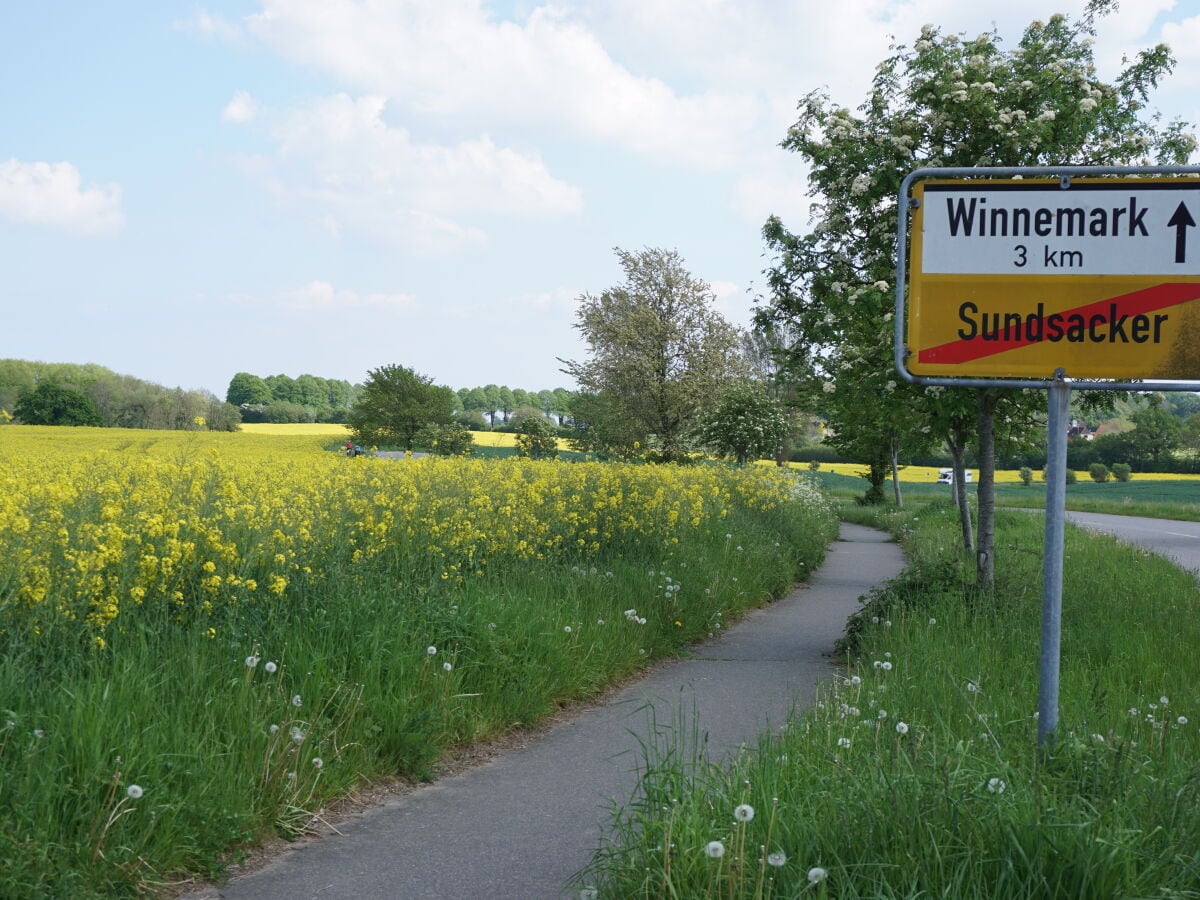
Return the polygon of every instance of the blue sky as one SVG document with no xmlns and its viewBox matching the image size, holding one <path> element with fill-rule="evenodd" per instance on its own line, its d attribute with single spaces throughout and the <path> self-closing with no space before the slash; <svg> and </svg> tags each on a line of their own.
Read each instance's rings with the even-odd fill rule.
<svg viewBox="0 0 1200 900">
<path fill-rule="evenodd" d="M 97 364 L 161 384 L 224 393 L 234 372 L 311 374 L 360 382 L 377 365 L 404 364 L 455 388 L 493 382 L 533 390 L 572 385 L 557 362 L 586 354 L 573 327 L 576 298 L 622 280 L 611 248 L 675 247 L 693 273 L 711 283 L 723 314 L 747 325 L 765 262 L 759 229 L 771 212 L 798 230 L 807 222 L 805 173 L 798 159 L 778 148 L 802 94 L 821 87 L 847 106 L 857 107 L 892 37 L 908 44 L 926 22 L 972 35 L 994 26 L 1011 43 L 1031 19 L 1081 11 L 1083 2 L 979 4 L 948 0 L 810 2 L 806 0 L 631 0 L 486 3 L 481 0 L 130 0 L 0 4 L 0 357 Z M 1163 115 L 1200 123 L 1200 1 L 1130 0 L 1102 26 L 1095 48 L 1102 75 L 1112 75 L 1124 54 L 1165 40 L 1178 56 L 1179 68 L 1155 99 Z"/>
</svg>

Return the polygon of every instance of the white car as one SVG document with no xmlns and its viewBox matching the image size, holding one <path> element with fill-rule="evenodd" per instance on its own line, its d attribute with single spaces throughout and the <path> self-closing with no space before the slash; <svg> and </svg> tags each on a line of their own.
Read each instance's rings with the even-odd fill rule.
<svg viewBox="0 0 1200 900">
<path fill-rule="evenodd" d="M 953 484 L 954 478 L 954 470 L 949 468 L 939 469 L 937 480 L 937 484 Z M 973 473 L 971 469 L 966 469 L 964 479 L 965 483 L 972 483 L 973 479 Z"/>
</svg>

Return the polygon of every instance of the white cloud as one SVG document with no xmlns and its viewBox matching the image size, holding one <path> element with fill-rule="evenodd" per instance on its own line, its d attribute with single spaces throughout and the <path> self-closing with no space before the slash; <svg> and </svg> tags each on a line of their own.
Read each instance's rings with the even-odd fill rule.
<svg viewBox="0 0 1200 900">
<path fill-rule="evenodd" d="M 418 307 L 415 295 L 400 293 L 361 293 L 348 289 L 335 289 L 331 283 L 323 281 L 313 281 L 299 289 L 281 294 L 277 305 L 287 309 L 302 311 L 347 311 L 359 309 L 376 309 L 396 311 L 407 311 Z"/>
<path fill-rule="evenodd" d="M 491 129 L 528 127 L 613 142 L 661 161 L 706 166 L 731 164 L 758 112 L 756 98 L 715 89 L 684 96 L 658 78 L 635 74 L 612 58 L 594 34 L 553 6 L 538 7 L 522 22 L 498 21 L 480 0 L 430 0 L 401 4 L 363 4 L 334 0 L 264 0 L 261 12 L 246 19 L 249 31 L 298 63 L 318 66 L 356 88 L 385 95 L 415 115 L 473 121 Z"/>
<path fill-rule="evenodd" d="M 1188 87 L 1194 87 L 1200 83 L 1200 31 L 1200 16 L 1195 16 L 1176 23 L 1169 23 L 1164 26 L 1162 33 L 1163 40 L 1170 46 L 1179 63 L 1175 78 Z"/>
<path fill-rule="evenodd" d="M 225 107 L 221 117 L 223 121 L 238 124 L 246 123 L 254 119 L 258 113 L 258 103 L 251 94 L 244 90 L 238 90 Z"/>
<path fill-rule="evenodd" d="M 761 227 L 772 214 L 777 216 L 795 229 L 808 221 L 813 200 L 809 195 L 804 173 L 797 160 L 789 160 L 795 173 L 791 174 L 778 170 L 783 167 L 759 166 L 751 173 L 740 177 L 734 186 L 732 206 L 748 223 Z"/>
<path fill-rule="evenodd" d="M 213 15 L 201 10 L 188 19 L 180 19 L 173 22 L 172 26 L 175 30 L 195 33 L 207 38 L 212 38 L 230 44 L 239 44 L 244 42 L 245 35 L 241 26 L 220 16 Z"/>
<path fill-rule="evenodd" d="M 486 240 L 485 230 L 468 219 L 497 215 L 553 218 L 577 214 L 583 209 L 581 190 L 553 177 L 538 157 L 498 146 L 486 135 L 449 145 L 416 142 L 406 129 L 389 126 L 382 117 L 386 103 L 382 97 L 354 98 L 341 94 L 270 116 L 270 131 L 279 148 L 272 158 L 255 157 L 250 164 L 284 203 L 295 205 L 336 233 L 348 229 L 383 241 L 440 250 Z"/>
<path fill-rule="evenodd" d="M 113 233 L 122 226 L 124 219 L 120 208 L 121 188 L 114 183 L 84 188 L 79 170 L 70 163 L 24 162 L 12 158 L 0 163 L 0 215 L 13 221 L 50 226 L 82 234 Z"/>
</svg>

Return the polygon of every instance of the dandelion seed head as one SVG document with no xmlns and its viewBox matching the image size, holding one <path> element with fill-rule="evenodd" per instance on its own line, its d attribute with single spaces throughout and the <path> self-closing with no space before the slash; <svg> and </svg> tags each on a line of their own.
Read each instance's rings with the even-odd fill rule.
<svg viewBox="0 0 1200 900">
<path fill-rule="evenodd" d="M 903 735 L 907 734 L 909 730 L 908 724 L 902 721 L 896 723 L 895 729 L 898 734 Z"/>
<path fill-rule="evenodd" d="M 749 804 L 743 803 L 734 808 L 734 818 L 740 822 L 748 822 L 754 819 L 755 809 Z"/>
<path fill-rule="evenodd" d="M 323 760 L 319 757 L 314 757 L 311 761 L 314 768 L 319 769 L 323 768 L 324 764 Z"/>
<path fill-rule="evenodd" d="M 254 668 L 258 665 L 259 661 L 259 657 L 255 655 L 251 655 L 246 657 L 245 661 L 245 665 L 249 668 Z"/>
<path fill-rule="evenodd" d="M 444 671 L 449 672 L 453 669 L 453 665 L 450 661 L 445 661 L 442 666 Z"/>
<path fill-rule="evenodd" d="M 436 655 L 438 651 L 437 650 L 436 646 L 431 645 L 426 648 L 426 653 L 431 656 Z"/>
<path fill-rule="evenodd" d="M 127 788 L 126 793 L 127 797 L 134 800 L 140 799 L 144 794 L 143 788 L 137 784 L 130 784 Z"/>
<path fill-rule="evenodd" d="M 292 706 L 298 708 L 302 706 L 302 698 L 300 694 L 292 695 L 291 702 L 290 700 Z"/>
<path fill-rule="evenodd" d="M 807 879 L 810 884 L 816 884 L 826 879 L 828 873 L 823 867 L 811 867 L 807 873 Z"/>
<path fill-rule="evenodd" d="M 767 855 L 767 864 L 773 867 L 781 867 L 786 863 L 787 859 L 786 854 L 782 851 L 775 851 Z"/>
<path fill-rule="evenodd" d="M 277 664 L 273 661 L 268 661 L 264 666 L 265 671 L 269 674 L 272 674 L 276 672 L 278 668 Z"/>
<path fill-rule="evenodd" d="M 719 859 L 724 855 L 725 851 L 724 844 L 718 840 L 713 840 L 708 843 L 705 848 L 705 852 L 708 857 L 714 859 Z"/>
<path fill-rule="evenodd" d="M 846 737 L 840 737 L 837 742 L 838 747 L 843 748 L 848 748 L 851 746 L 851 742 L 850 738 Z"/>
<path fill-rule="evenodd" d="M 269 733 L 272 735 L 276 734 L 279 730 L 280 725 L 272 723 L 269 727 Z"/>
<path fill-rule="evenodd" d="M 994 793 L 1003 793 L 1006 788 L 1006 783 L 998 777 L 994 777 L 988 780 L 987 787 L 988 791 Z"/>
<path fill-rule="evenodd" d="M 1188 724 L 1188 717 L 1180 715 L 1177 719 L 1177 723 L 1180 725 L 1184 725 Z"/>
</svg>

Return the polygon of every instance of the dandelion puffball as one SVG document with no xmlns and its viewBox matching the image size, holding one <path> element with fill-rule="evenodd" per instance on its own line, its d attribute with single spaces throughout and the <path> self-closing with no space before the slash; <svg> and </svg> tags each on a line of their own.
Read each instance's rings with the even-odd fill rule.
<svg viewBox="0 0 1200 900">
<path fill-rule="evenodd" d="M 725 852 L 725 847 L 721 841 L 715 840 L 710 842 L 706 845 L 705 852 L 709 858 L 717 859 L 721 858 Z"/>
</svg>

